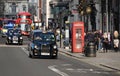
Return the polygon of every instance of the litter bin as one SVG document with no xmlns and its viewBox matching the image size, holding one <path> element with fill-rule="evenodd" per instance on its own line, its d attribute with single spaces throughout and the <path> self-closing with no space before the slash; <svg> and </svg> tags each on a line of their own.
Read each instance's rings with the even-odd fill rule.
<svg viewBox="0 0 120 76">
<path fill-rule="evenodd" d="M 89 42 L 86 47 L 85 50 L 85 56 L 90 57 L 96 57 L 96 50 L 95 43 L 93 42 Z"/>
<path fill-rule="evenodd" d="M 65 39 L 63 42 L 64 47 L 65 49 L 69 49 L 69 46 L 70 44 L 68 40 L 70 39 Z"/>
</svg>

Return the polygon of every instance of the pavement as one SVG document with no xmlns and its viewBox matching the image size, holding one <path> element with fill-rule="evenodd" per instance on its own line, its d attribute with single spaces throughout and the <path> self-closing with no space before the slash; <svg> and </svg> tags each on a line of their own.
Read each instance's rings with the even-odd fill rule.
<svg viewBox="0 0 120 76">
<path fill-rule="evenodd" d="M 101 69 L 101 67 L 104 68 L 110 69 L 113 70 L 120 71 L 120 52 L 113 52 L 113 50 L 108 51 L 110 52 L 105 53 L 98 51 L 97 50 L 96 57 L 87 57 L 82 53 L 73 53 L 72 54 L 71 49 L 69 49 L 59 48 L 59 50 L 60 52 L 68 55 L 79 59 L 80 60 L 89 64 L 100 67 Z"/>
</svg>

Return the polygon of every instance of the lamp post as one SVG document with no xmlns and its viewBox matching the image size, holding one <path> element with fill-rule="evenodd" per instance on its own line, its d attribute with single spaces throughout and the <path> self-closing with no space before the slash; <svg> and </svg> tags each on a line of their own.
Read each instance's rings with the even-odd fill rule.
<svg viewBox="0 0 120 76">
<path fill-rule="evenodd" d="M 90 29 L 90 12 L 91 14 L 92 10 L 90 6 L 91 5 L 88 5 L 84 7 L 85 8 L 81 10 L 80 15 L 84 17 L 85 27 L 85 31 L 88 32 L 88 29 Z M 87 20 L 86 18 L 87 16 Z M 88 27 L 89 27 L 89 28 L 88 28 Z"/>
<path fill-rule="evenodd" d="M 92 11 L 90 6 L 87 6 L 86 9 L 87 21 L 87 31 L 90 30 L 91 30 L 91 27 L 90 24 L 91 26 L 90 21 L 90 15 L 91 11 Z"/>
<path fill-rule="evenodd" d="M 90 14 L 91 12 L 92 11 L 90 6 L 87 6 L 86 10 L 87 14 Z"/>
<path fill-rule="evenodd" d="M 70 1 L 65 1 L 57 0 L 53 0 L 55 1 L 50 1 L 49 4 L 52 8 L 59 7 L 58 15 L 59 13 L 58 20 L 58 24 L 61 24 L 59 25 L 60 29 L 60 47 L 62 47 L 62 42 L 63 42 L 61 37 L 62 33 L 62 27 L 64 24 L 65 10 L 66 10 L 65 7 L 67 7 L 69 2 Z"/>
</svg>

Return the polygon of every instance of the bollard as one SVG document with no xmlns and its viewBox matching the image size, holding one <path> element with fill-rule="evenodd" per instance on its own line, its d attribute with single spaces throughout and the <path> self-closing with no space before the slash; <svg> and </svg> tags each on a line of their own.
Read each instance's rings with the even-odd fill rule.
<svg viewBox="0 0 120 76">
<path fill-rule="evenodd" d="M 96 50 L 95 43 L 93 42 L 89 42 L 86 47 L 85 50 L 85 56 L 88 57 L 96 57 Z"/>
</svg>

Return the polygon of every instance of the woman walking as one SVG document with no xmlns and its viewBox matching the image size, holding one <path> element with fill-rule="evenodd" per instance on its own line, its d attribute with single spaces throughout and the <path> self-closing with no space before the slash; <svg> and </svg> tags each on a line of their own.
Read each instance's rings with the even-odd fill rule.
<svg viewBox="0 0 120 76">
<path fill-rule="evenodd" d="M 114 31 L 114 40 L 113 38 L 114 48 L 115 52 L 118 52 L 119 48 L 119 40 L 118 35 L 119 37 L 118 31 Z"/>
<path fill-rule="evenodd" d="M 104 33 L 103 38 L 103 51 L 104 53 L 108 52 L 108 42 L 109 44 L 107 33 Z"/>
</svg>

